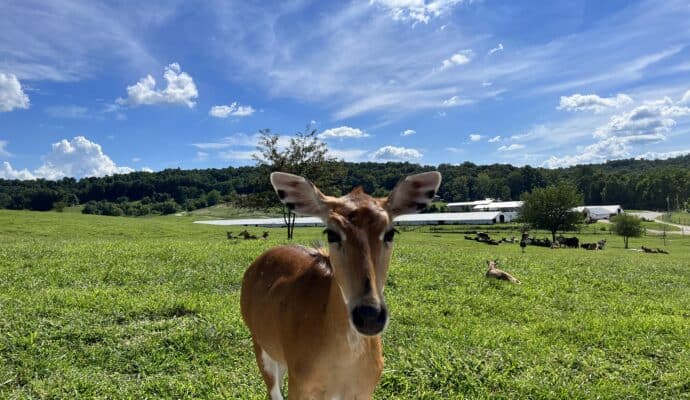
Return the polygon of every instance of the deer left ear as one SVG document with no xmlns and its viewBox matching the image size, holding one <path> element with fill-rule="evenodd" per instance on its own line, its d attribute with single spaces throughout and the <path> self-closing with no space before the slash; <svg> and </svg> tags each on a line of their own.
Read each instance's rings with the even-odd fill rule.
<svg viewBox="0 0 690 400">
<path fill-rule="evenodd" d="M 416 213 L 424 209 L 431 202 L 439 187 L 441 182 L 441 174 L 436 171 L 423 173 L 409 176 L 398 183 L 389 196 L 385 201 L 385 207 L 391 219 L 400 215 Z"/>
</svg>

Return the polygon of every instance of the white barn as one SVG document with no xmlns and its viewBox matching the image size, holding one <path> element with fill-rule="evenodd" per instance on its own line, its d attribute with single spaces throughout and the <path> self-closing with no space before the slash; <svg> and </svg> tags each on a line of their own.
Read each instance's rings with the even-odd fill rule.
<svg viewBox="0 0 690 400">
<path fill-rule="evenodd" d="M 503 212 L 492 211 L 488 212 L 446 213 L 433 213 L 402 215 L 394 220 L 395 225 L 453 225 L 457 224 L 484 225 L 507 222 L 506 217 Z M 252 219 L 211 220 L 197 221 L 193 223 L 228 226 L 278 227 L 286 227 L 283 218 L 257 218 Z M 295 219 L 295 226 L 306 227 L 324 226 L 323 222 L 319 219 L 314 217 L 299 217 Z"/>
<path fill-rule="evenodd" d="M 588 222 L 592 222 L 605 219 L 610 219 L 611 217 L 624 213 L 623 208 L 619 205 L 594 205 L 590 206 L 582 206 L 574 208 L 573 210 L 585 214 L 585 217 Z"/>
</svg>

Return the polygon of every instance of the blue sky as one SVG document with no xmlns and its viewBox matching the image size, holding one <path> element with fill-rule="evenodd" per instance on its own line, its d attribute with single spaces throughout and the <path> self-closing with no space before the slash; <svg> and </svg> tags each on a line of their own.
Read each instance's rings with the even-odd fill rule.
<svg viewBox="0 0 690 400">
<path fill-rule="evenodd" d="M 633 157 L 662 158 L 690 152 L 690 4 L 686 1 L 535 1 L 405 0 L 240 2 L 224 1 L 170 1 L 124 2 L 6 0 L 0 3 L 0 152 L 0 178 L 76 177 L 179 167 L 183 169 L 251 165 L 258 129 L 269 128 L 286 139 L 310 125 L 319 130 L 334 155 L 350 161 L 404 160 L 425 164 L 475 162 L 555 167 Z"/>
</svg>

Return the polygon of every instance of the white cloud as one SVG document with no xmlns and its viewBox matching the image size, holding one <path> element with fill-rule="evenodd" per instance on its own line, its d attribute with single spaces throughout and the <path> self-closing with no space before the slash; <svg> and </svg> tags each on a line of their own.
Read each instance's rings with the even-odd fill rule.
<svg viewBox="0 0 690 400">
<path fill-rule="evenodd" d="M 470 141 L 475 142 L 477 142 L 481 140 L 483 136 L 479 134 L 470 134 L 469 137 Z"/>
<path fill-rule="evenodd" d="M 237 103 L 238 102 L 234 102 L 228 106 L 226 105 L 214 106 L 210 109 L 209 114 L 214 117 L 221 118 L 226 118 L 230 116 L 242 117 L 252 115 L 256 110 L 250 106 L 243 106 Z"/>
<path fill-rule="evenodd" d="M 443 60 L 440 69 L 443 70 L 454 66 L 466 64 L 470 62 L 473 55 L 472 50 L 464 50 L 460 52 L 453 54 L 450 58 Z"/>
<path fill-rule="evenodd" d="M 370 0 L 370 4 L 375 4 L 388 10 L 390 15 L 394 20 L 405 21 L 413 21 L 415 24 L 420 22 L 426 24 L 433 18 L 439 17 L 450 12 L 453 7 L 466 1 L 464 0 Z"/>
<path fill-rule="evenodd" d="M 27 180 L 32 180 L 37 178 L 33 174 L 26 169 L 20 170 L 14 170 L 10 163 L 5 161 L 0 166 L 0 178 L 3 179 L 14 180 L 12 179 Z"/>
<path fill-rule="evenodd" d="M 679 103 L 685 105 L 690 105 L 690 90 L 686 91 Z"/>
<path fill-rule="evenodd" d="M 237 133 L 232 136 L 228 136 L 214 142 L 193 143 L 192 146 L 202 150 L 213 150 L 224 149 L 236 146 L 253 147 L 257 146 L 260 138 L 259 134 L 249 135 L 242 133 Z M 281 143 L 286 143 L 288 139 L 281 137 Z"/>
<path fill-rule="evenodd" d="M 8 112 L 17 109 L 28 109 L 30 105 L 30 101 L 28 97 L 24 92 L 18 79 L 15 74 L 4 73 L 0 72 L 0 112 Z"/>
<path fill-rule="evenodd" d="M 524 149 L 526 145 L 518 144 L 514 144 L 500 146 L 497 151 L 504 152 L 509 152 Z"/>
<path fill-rule="evenodd" d="M 192 77 L 185 72 L 182 72 L 179 63 L 172 63 L 165 68 L 164 75 L 167 84 L 164 89 L 156 89 L 156 80 L 150 75 L 148 75 L 135 84 L 127 87 L 128 97 L 125 99 L 119 98 L 115 101 L 121 105 L 128 104 L 133 106 L 146 105 L 162 104 L 185 105 L 191 108 L 197 103 L 192 100 L 198 98 L 198 91 Z"/>
<path fill-rule="evenodd" d="M 604 98 L 594 94 L 585 95 L 579 94 L 574 94 L 570 96 L 561 96 L 559 105 L 556 109 L 571 111 L 593 111 L 597 113 L 604 111 L 611 108 L 618 108 L 632 103 L 634 101 L 630 97 L 624 94 L 618 94 L 614 97 Z"/>
<path fill-rule="evenodd" d="M 149 167 L 145 167 L 147 166 L 140 168 L 140 171 L 145 172 L 151 173 L 155 171 Z"/>
<path fill-rule="evenodd" d="M 685 150 L 672 151 L 664 152 L 647 152 L 639 155 L 635 157 L 636 159 L 661 160 L 682 156 L 690 154 L 690 148 Z"/>
<path fill-rule="evenodd" d="M 489 50 L 488 55 L 491 55 L 497 52 L 505 50 L 501 42 L 500 44 L 499 42 L 498 46 Z"/>
<path fill-rule="evenodd" d="M 368 137 L 369 134 L 357 128 L 353 128 L 348 126 L 342 126 L 340 127 L 328 129 L 319 134 L 318 137 L 323 139 L 336 138 L 359 138 Z"/>
<path fill-rule="evenodd" d="M 418 160 L 422 158 L 423 154 L 419 151 L 415 149 L 402 147 L 390 146 L 385 146 L 380 148 L 371 154 L 370 157 L 373 160 L 391 161 Z"/>
<path fill-rule="evenodd" d="M 45 109 L 46 113 L 53 117 L 58 118 L 73 118 L 77 119 L 82 118 L 89 118 L 87 107 L 72 105 L 67 105 L 65 106 L 52 106 Z"/>
<path fill-rule="evenodd" d="M 3 140 L 0 140 L 0 157 L 11 157 L 12 155 L 4 148 L 7 146 L 8 142 Z"/>
<path fill-rule="evenodd" d="M 498 142 L 502 139 L 501 138 L 500 134 L 489 139 L 488 140 L 489 143 L 493 143 Z"/>
<path fill-rule="evenodd" d="M 119 167 L 105 154 L 104 154 L 100 145 L 90 141 L 86 138 L 82 136 L 76 136 L 71 141 L 64 139 L 52 145 L 52 151 L 44 157 L 44 164 L 33 172 L 38 177 L 53 180 L 59 179 L 63 177 L 73 177 L 77 178 L 93 176 L 101 176 L 133 172 L 134 170 L 128 167 Z"/>
<path fill-rule="evenodd" d="M 341 159 L 350 162 L 357 162 L 364 161 L 364 157 L 368 150 L 358 149 L 343 149 L 329 148 L 328 153 L 329 155 L 334 157 L 339 160 Z"/>
<path fill-rule="evenodd" d="M 485 87 L 489 87 L 493 85 L 493 82 L 485 81 L 483 83 L 482 81 L 482 86 Z"/>
<path fill-rule="evenodd" d="M 196 159 L 199 161 L 204 161 L 208 160 L 209 156 L 209 153 L 207 152 L 198 151 L 196 154 Z"/>
<path fill-rule="evenodd" d="M 253 155 L 258 152 L 254 151 L 231 150 L 218 153 L 218 157 L 222 160 L 231 161 L 240 161 L 253 160 Z"/>
<path fill-rule="evenodd" d="M 690 108 L 681 106 L 674 105 L 670 98 L 667 97 L 662 100 L 647 102 L 643 105 L 618 115 L 614 115 L 606 125 L 601 127 L 596 130 L 594 136 L 598 138 L 604 138 L 614 136 L 633 136 L 649 134 L 663 135 L 671 130 L 676 124 L 675 118 L 690 115 Z"/>
<path fill-rule="evenodd" d="M 456 95 L 453 96 L 447 99 L 442 102 L 442 106 L 447 107 L 459 106 L 461 105 L 473 103 L 469 100 L 463 99 Z"/>
<path fill-rule="evenodd" d="M 408 136 L 416 134 L 416 131 L 411 129 L 408 129 L 404 131 L 399 135 L 404 136 Z"/>
<path fill-rule="evenodd" d="M 542 164 L 548 168 L 555 168 L 566 167 L 579 164 L 602 163 L 610 159 L 617 159 L 631 157 L 631 146 L 635 144 L 655 142 L 663 140 L 663 136 L 649 135 L 636 135 L 638 136 L 618 137 L 611 137 L 587 146 L 578 155 L 568 155 L 561 157 L 552 156 Z"/>
</svg>

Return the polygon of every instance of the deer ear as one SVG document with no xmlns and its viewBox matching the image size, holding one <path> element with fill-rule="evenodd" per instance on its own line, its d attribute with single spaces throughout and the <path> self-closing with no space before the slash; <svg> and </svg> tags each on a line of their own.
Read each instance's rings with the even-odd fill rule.
<svg viewBox="0 0 690 400">
<path fill-rule="evenodd" d="M 320 191 L 313 183 L 303 177 L 287 173 L 279 172 L 273 172 L 270 176 L 270 180 L 273 187 L 281 202 L 288 208 L 299 214 L 323 218 L 329 209 L 325 201 L 326 197 Z"/>
<path fill-rule="evenodd" d="M 399 182 L 385 201 L 385 207 L 391 219 L 404 214 L 416 213 L 422 210 L 431 202 L 439 187 L 441 182 L 441 174 L 436 171 L 423 173 L 409 176 Z"/>
</svg>

